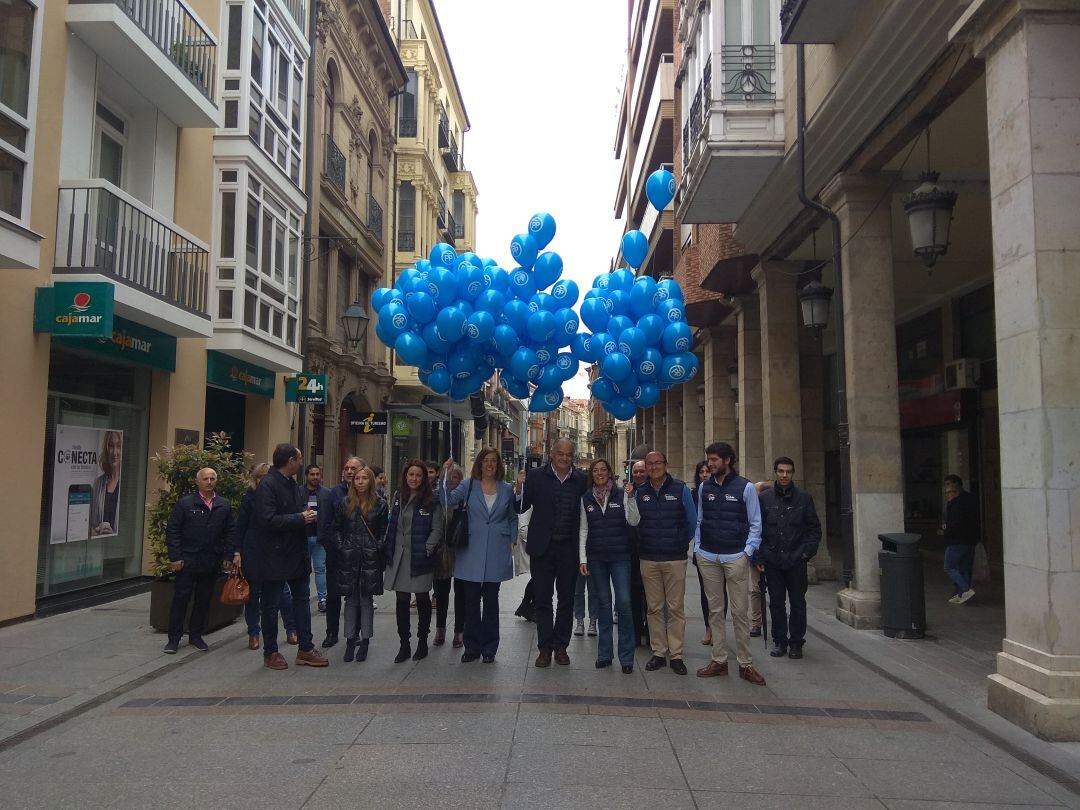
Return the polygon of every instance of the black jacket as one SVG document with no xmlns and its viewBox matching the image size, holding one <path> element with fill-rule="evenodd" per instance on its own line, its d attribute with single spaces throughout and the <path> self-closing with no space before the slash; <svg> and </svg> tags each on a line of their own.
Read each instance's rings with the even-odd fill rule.
<svg viewBox="0 0 1080 810">
<path fill-rule="evenodd" d="M 224 559 L 232 557 L 235 520 L 230 502 L 225 497 L 215 496 L 209 510 L 198 493 L 181 498 L 173 508 L 166 526 L 166 542 L 170 562 L 183 561 L 185 570 L 191 572 L 214 572 L 219 570 Z"/>
<path fill-rule="evenodd" d="M 821 527 L 811 495 L 792 484 L 785 493 L 775 484 L 759 495 L 762 519 L 762 542 L 755 559 L 766 565 L 788 570 L 810 559 L 816 554 L 821 538 Z"/>
<path fill-rule="evenodd" d="M 953 501 L 946 501 L 945 512 L 944 537 L 947 544 L 956 544 L 973 545 L 978 543 L 980 539 L 979 524 L 979 507 L 976 498 L 969 492 L 963 489 Z"/>
<path fill-rule="evenodd" d="M 239 548 L 242 559 L 242 567 L 246 578 L 252 581 L 259 581 L 259 552 L 257 540 L 257 533 L 254 528 L 253 519 L 255 500 L 255 489 L 248 489 L 242 497 L 237 514 L 234 538 L 234 545 Z"/>
<path fill-rule="evenodd" d="M 550 463 L 529 472 L 524 486 L 523 497 L 515 499 L 515 509 L 519 514 L 535 506 L 530 520 L 527 552 L 530 557 L 543 555 L 548 549 L 556 521 L 555 498 L 555 487 L 560 485 Z M 569 487 L 572 500 L 572 515 L 568 516 L 572 523 L 571 541 L 577 550 L 581 500 L 588 488 L 587 475 L 573 467 L 564 486 Z"/>
<path fill-rule="evenodd" d="M 318 518 L 315 525 L 318 542 L 330 552 L 334 544 L 333 534 L 334 530 L 336 501 L 331 490 L 321 484 L 316 492 Z M 302 506 L 307 509 L 309 491 L 305 485 L 300 485 L 300 497 Z M 305 535 L 309 530 L 305 528 Z"/>
<path fill-rule="evenodd" d="M 388 509 L 386 501 L 379 497 L 373 511 L 361 517 L 359 509 L 349 514 L 347 499 L 337 503 L 332 533 L 338 590 L 341 596 L 348 597 L 359 586 L 361 597 L 375 596 L 383 593 L 383 572 L 387 565 L 386 534 L 388 519 Z"/>
<path fill-rule="evenodd" d="M 258 536 L 260 579 L 264 581 L 290 580 L 308 576 L 311 571 L 306 535 L 306 525 L 301 514 L 306 508 L 306 502 L 301 502 L 300 489 L 292 479 L 286 477 L 273 467 L 261 480 L 255 492 L 254 515 L 254 526 Z"/>
</svg>

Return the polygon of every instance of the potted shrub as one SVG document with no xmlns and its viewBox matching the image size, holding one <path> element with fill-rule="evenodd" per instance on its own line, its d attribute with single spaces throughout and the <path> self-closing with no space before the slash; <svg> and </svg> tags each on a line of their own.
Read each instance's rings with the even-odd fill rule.
<svg viewBox="0 0 1080 810">
<path fill-rule="evenodd" d="M 171 511 L 180 498 L 196 491 L 196 474 L 201 468 L 212 467 L 218 475 L 217 494 L 228 499 L 236 511 L 247 487 L 246 474 L 253 460 L 252 454 L 233 453 L 229 450 L 227 434 L 208 434 L 203 448 L 196 445 L 178 445 L 164 449 L 150 460 L 157 465 L 158 474 L 163 483 L 148 513 L 147 534 L 151 542 L 155 580 L 151 587 L 151 625 L 158 631 L 167 632 L 174 587 L 174 577 L 170 569 L 164 530 Z M 211 601 L 208 631 L 212 631 L 232 623 L 242 612 L 242 606 L 227 606 L 220 603 L 220 589 L 226 578 L 223 574 L 219 579 Z"/>
</svg>

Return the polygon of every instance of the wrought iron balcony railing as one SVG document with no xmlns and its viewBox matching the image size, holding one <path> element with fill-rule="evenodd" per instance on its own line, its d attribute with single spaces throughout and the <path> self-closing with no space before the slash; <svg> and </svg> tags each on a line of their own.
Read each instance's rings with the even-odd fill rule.
<svg viewBox="0 0 1080 810">
<path fill-rule="evenodd" d="M 55 268 L 62 271 L 97 272 L 200 316 L 207 317 L 209 254 L 207 247 L 181 231 L 177 226 L 105 180 L 96 179 L 65 184 L 59 188 Z"/>
<path fill-rule="evenodd" d="M 456 239 L 465 239 L 465 225 L 461 223 L 455 223 L 453 229 L 453 234 Z"/>
<path fill-rule="evenodd" d="M 411 230 L 399 230 L 397 238 L 397 244 L 399 250 L 411 252 L 415 250 L 415 231 Z"/>
<path fill-rule="evenodd" d="M 414 117 L 401 117 L 399 120 L 399 135 L 402 137 L 416 137 L 417 133 L 417 119 Z"/>
<path fill-rule="evenodd" d="M 454 236 L 456 229 L 456 223 L 452 213 L 448 211 L 447 214 L 447 222 L 445 230 L 447 236 L 447 240 L 452 246 L 455 241 Z"/>
<path fill-rule="evenodd" d="M 447 211 L 445 199 L 440 192 L 438 199 L 437 216 L 437 224 L 440 229 L 444 229 L 446 226 L 446 213 Z"/>
<path fill-rule="evenodd" d="M 438 145 L 441 150 L 449 147 L 452 134 L 450 131 L 448 119 L 444 113 L 440 113 L 438 128 Z"/>
<path fill-rule="evenodd" d="M 325 161 L 324 172 L 335 187 L 344 195 L 345 190 L 346 168 L 346 159 L 334 141 L 332 136 L 328 133 L 325 137 Z"/>
<path fill-rule="evenodd" d="M 761 45 L 723 46 L 721 53 L 722 69 L 722 93 L 725 100 L 740 100 L 747 103 L 772 101 L 775 97 L 776 46 L 771 44 Z"/>
<path fill-rule="evenodd" d="M 454 134 L 450 132 L 448 145 L 442 148 L 442 155 L 448 170 L 455 172 L 460 171 L 458 147 Z"/>
<path fill-rule="evenodd" d="M 367 227 L 373 232 L 381 238 L 383 234 L 383 209 L 379 202 L 369 193 L 367 196 Z"/>
<path fill-rule="evenodd" d="M 418 33 L 411 18 L 402 19 L 399 33 L 400 39 L 419 39 Z"/>
</svg>

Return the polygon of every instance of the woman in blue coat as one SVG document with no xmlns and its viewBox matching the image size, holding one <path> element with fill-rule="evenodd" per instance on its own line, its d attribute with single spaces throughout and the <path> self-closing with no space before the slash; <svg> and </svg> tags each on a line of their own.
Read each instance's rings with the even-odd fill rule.
<svg viewBox="0 0 1080 810">
<path fill-rule="evenodd" d="M 469 525 L 469 537 L 467 545 L 456 550 L 454 577 L 462 588 L 465 613 L 463 664 L 482 657 L 485 664 L 494 662 L 499 642 L 499 609 L 498 596 L 501 583 L 513 577 L 512 548 L 516 541 L 518 517 L 515 511 L 513 489 L 505 480 L 505 469 L 500 453 L 491 447 L 479 451 L 472 469 L 471 477 L 451 492 L 442 489 L 444 503 L 449 506 L 467 502 Z M 453 462 L 449 459 L 444 466 L 444 472 L 449 470 Z"/>
</svg>

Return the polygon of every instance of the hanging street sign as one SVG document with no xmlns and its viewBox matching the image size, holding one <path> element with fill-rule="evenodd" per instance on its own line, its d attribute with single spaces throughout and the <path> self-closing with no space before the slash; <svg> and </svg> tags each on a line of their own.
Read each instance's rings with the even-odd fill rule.
<svg viewBox="0 0 1080 810">
<path fill-rule="evenodd" d="M 326 396 L 327 374 L 300 374 L 293 377 L 286 378 L 286 402 L 294 402 L 306 404 L 325 404 Z"/>
</svg>

